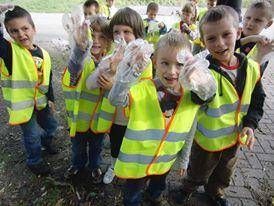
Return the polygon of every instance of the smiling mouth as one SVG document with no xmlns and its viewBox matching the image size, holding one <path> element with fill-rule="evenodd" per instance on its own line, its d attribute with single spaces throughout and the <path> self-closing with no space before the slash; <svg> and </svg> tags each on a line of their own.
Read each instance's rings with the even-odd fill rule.
<svg viewBox="0 0 274 206">
<path fill-rule="evenodd" d="M 219 54 L 223 54 L 229 50 L 227 49 L 224 50 L 215 52 L 215 53 Z"/>
<path fill-rule="evenodd" d="M 178 78 L 174 78 L 164 77 L 164 78 L 167 82 L 168 83 L 173 83 L 173 82 L 178 80 Z"/>
</svg>

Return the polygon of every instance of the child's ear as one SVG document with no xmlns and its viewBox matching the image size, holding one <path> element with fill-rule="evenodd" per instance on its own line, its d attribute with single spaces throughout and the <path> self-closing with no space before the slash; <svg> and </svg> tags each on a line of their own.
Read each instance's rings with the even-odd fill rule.
<svg viewBox="0 0 274 206">
<path fill-rule="evenodd" d="M 273 20 L 270 20 L 265 27 L 265 29 L 266 29 L 272 25 L 273 24 Z"/>
<path fill-rule="evenodd" d="M 237 30 L 237 34 L 236 39 L 239 40 L 241 36 L 242 30 L 242 28 L 240 26 Z"/>
<path fill-rule="evenodd" d="M 154 70 L 156 67 L 156 57 L 155 52 L 151 58 Z"/>
</svg>

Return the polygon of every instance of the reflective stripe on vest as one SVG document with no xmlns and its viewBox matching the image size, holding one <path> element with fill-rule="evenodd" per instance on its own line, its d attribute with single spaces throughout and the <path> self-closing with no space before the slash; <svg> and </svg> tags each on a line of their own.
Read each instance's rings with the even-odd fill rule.
<svg viewBox="0 0 274 206">
<path fill-rule="evenodd" d="M 96 128 L 96 132 L 106 133 L 110 132 L 111 127 L 115 119 L 116 114 L 117 110 L 116 107 L 112 106 L 109 102 L 108 97 L 107 99 L 108 94 L 106 93 L 105 93 L 103 98 L 102 103 L 100 106 L 100 109 L 98 109 L 99 114 L 98 119 L 98 123 Z M 143 71 L 140 77 L 140 80 L 147 79 L 151 79 L 152 77 L 152 64 L 151 61 L 147 68 Z"/>
<path fill-rule="evenodd" d="M 98 113 L 97 113 L 101 97 L 101 93 L 99 88 L 91 90 L 86 89 L 86 79 L 91 75 L 95 68 L 94 62 L 91 60 L 86 60 L 84 66 L 81 76 L 79 77 L 77 85 L 73 86 L 70 86 L 70 73 L 66 68 L 63 75 L 62 84 L 63 90 L 65 98 L 66 107 L 68 118 L 68 122 L 70 129 L 70 136 L 73 137 L 75 136 L 76 132 L 87 132 L 90 128 L 93 132 L 97 125 Z"/>
<path fill-rule="evenodd" d="M 131 101 L 128 126 L 123 140 L 118 158 L 115 165 L 115 173 L 118 177 L 125 178 L 141 178 L 150 175 L 156 175 L 163 174 L 169 171 L 176 159 L 177 154 L 182 148 L 191 128 L 197 112 L 200 106 L 192 103 L 189 91 L 182 92 L 182 96 L 174 113 L 167 126 L 158 101 L 157 92 L 153 80 L 145 80 L 134 86 L 130 89 Z"/>
<path fill-rule="evenodd" d="M 31 54 L 27 49 L 22 47 L 16 43 L 11 42 L 12 54 L 12 75 L 10 75 L 3 61 L 1 65 L 1 85 L 4 99 L 8 109 L 9 115 L 9 124 L 15 125 L 23 123 L 28 122 L 32 115 L 35 106 L 38 111 L 46 107 L 47 103 L 47 98 L 44 93 L 47 93 L 49 85 L 51 68 L 51 61 L 49 55 L 45 50 L 41 48 L 43 56 L 43 63 L 41 68 L 42 74 L 42 80 L 38 79 L 38 71 L 33 58 Z"/>
<path fill-rule="evenodd" d="M 238 142 L 243 143 L 240 136 L 240 133 L 242 129 L 242 121 L 243 117 L 247 114 L 249 107 L 251 99 L 252 93 L 256 84 L 260 77 L 259 64 L 249 58 L 246 70 L 246 80 L 244 89 L 241 99 L 238 95 L 234 87 L 226 78 L 222 77 L 222 87 L 223 93 L 222 97 L 217 90 L 216 95 L 212 102 L 209 103 L 206 107 L 201 109 L 198 113 L 198 119 L 197 130 L 195 136 L 195 141 L 205 150 L 214 152 L 215 151 L 220 151 L 224 149 L 228 148 L 234 145 Z M 220 74 L 214 71 L 215 70 L 210 70 L 216 80 L 217 88 L 219 88 L 219 82 Z"/>
</svg>

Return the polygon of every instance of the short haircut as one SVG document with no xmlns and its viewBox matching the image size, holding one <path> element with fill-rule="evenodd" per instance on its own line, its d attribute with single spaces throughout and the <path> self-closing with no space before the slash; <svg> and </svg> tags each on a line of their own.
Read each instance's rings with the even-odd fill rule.
<svg viewBox="0 0 274 206">
<path fill-rule="evenodd" d="M 195 14 L 195 7 L 193 3 L 187 3 L 183 6 L 182 11 L 183 12 L 185 12 Z"/>
<path fill-rule="evenodd" d="M 148 4 L 146 13 L 148 13 L 150 11 L 157 11 L 158 12 L 159 11 L 159 7 L 157 3 L 153 2 L 152 2 Z"/>
<path fill-rule="evenodd" d="M 85 7 L 89 7 L 93 5 L 97 8 L 99 8 L 99 3 L 95 0 L 86 0 L 83 6 Z"/>
<path fill-rule="evenodd" d="M 14 19 L 19 18 L 27 18 L 28 21 L 33 28 L 35 28 L 35 25 L 31 16 L 29 12 L 25 9 L 21 7 L 16 5 L 13 10 L 7 11 L 5 15 L 4 24 L 6 28 L 7 32 L 8 31 L 7 26 L 8 22 Z"/>
<path fill-rule="evenodd" d="M 219 5 L 219 6 L 214 7 L 207 11 L 203 17 L 202 18 L 199 24 L 199 30 L 201 38 L 203 38 L 203 32 L 202 28 L 204 24 L 208 23 L 217 22 L 225 18 L 229 20 L 229 18 L 231 18 L 230 20 L 233 21 L 233 25 L 237 28 L 239 27 L 239 16 L 238 14 L 232 7 L 223 5 Z"/>
<path fill-rule="evenodd" d="M 268 20 L 272 20 L 273 16 L 273 11 L 271 3 L 268 1 L 257 1 L 253 3 L 249 6 L 248 10 L 251 9 L 255 8 L 256 9 L 261 9 L 265 12 L 263 12 L 265 16 Z"/>
<path fill-rule="evenodd" d="M 185 35 L 182 35 L 181 32 L 176 31 L 172 31 L 168 33 L 161 37 L 157 44 L 157 46 L 155 51 L 154 53 L 156 57 L 159 49 L 165 48 L 169 48 L 180 49 L 185 48 L 191 51 L 191 44 L 187 38 L 186 39 Z"/>
<path fill-rule="evenodd" d="M 90 25 L 90 29 L 92 29 L 92 31 L 98 32 L 102 32 L 107 42 L 108 46 L 107 45 L 107 49 L 109 52 L 111 45 L 111 41 L 112 39 L 108 37 L 109 29 L 109 22 L 106 18 L 106 17 L 101 16 L 97 15 L 90 17 L 91 24 Z"/>
<path fill-rule="evenodd" d="M 110 27 L 109 25 L 111 35 L 113 39 L 113 27 L 116 25 L 123 25 L 131 27 L 133 31 L 135 38 L 144 38 L 144 28 L 143 21 L 140 15 L 134 10 L 128 7 L 124 7 L 126 8 L 119 9 L 112 18 L 110 22 Z"/>
</svg>

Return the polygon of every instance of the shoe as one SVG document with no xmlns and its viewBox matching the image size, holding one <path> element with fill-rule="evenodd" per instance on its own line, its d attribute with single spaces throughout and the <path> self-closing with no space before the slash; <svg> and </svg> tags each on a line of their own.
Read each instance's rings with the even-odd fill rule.
<svg viewBox="0 0 274 206">
<path fill-rule="evenodd" d="M 28 167 L 31 171 L 33 173 L 36 175 L 40 175 L 45 176 L 51 173 L 51 171 L 50 167 L 48 163 L 44 161 L 40 161 L 42 162 L 37 163 L 39 164 L 27 165 Z"/>
<path fill-rule="evenodd" d="M 192 196 L 192 192 L 188 192 L 181 190 L 179 191 L 175 194 L 174 193 L 173 200 L 174 202 L 179 205 L 186 203 L 188 200 L 189 202 L 190 197 Z"/>
<path fill-rule="evenodd" d="M 213 198 L 213 202 L 214 201 L 216 206 L 230 206 L 230 205 L 227 199 L 226 200 L 223 196 L 220 196 Z"/>
<path fill-rule="evenodd" d="M 66 171 L 64 174 L 64 178 L 67 180 L 71 179 L 79 174 L 80 170 L 79 170 L 72 166 L 70 166 Z"/>
<path fill-rule="evenodd" d="M 114 169 L 111 167 L 110 166 L 104 176 L 103 180 L 104 184 L 110 184 L 113 180 L 115 176 Z"/>
<path fill-rule="evenodd" d="M 102 172 L 100 168 L 99 167 L 95 169 L 91 172 L 92 180 L 92 181 L 94 184 L 98 184 L 102 182 Z"/>
<path fill-rule="evenodd" d="M 164 199 L 162 193 L 159 197 L 155 198 L 152 198 L 148 191 L 145 191 L 143 201 L 143 205 L 154 206 L 164 206 L 168 205 L 167 201 L 165 200 Z"/>
<path fill-rule="evenodd" d="M 51 155 L 54 155 L 59 153 L 59 151 L 55 146 L 54 144 L 49 144 L 51 145 L 43 146 L 44 147 L 46 152 Z"/>
</svg>

